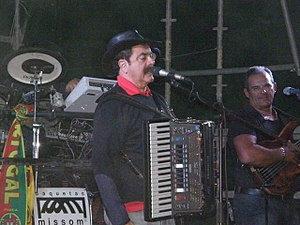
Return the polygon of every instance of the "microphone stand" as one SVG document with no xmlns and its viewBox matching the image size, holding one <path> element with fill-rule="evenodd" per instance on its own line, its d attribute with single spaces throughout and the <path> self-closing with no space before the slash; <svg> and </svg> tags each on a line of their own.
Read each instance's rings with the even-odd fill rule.
<svg viewBox="0 0 300 225">
<path fill-rule="evenodd" d="M 223 204 L 222 206 L 223 198 L 223 183 L 222 185 L 223 179 L 223 154 L 222 150 L 224 145 L 223 144 L 224 138 L 223 140 L 224 131 L 223 133 L 224 127 L 224 119 L 227 111 L 222 103 L 216 102 L 210 103 L 204 99 L 199 96 L 198 92 L 194 92 L 193 87 L 189 89 L 185 87 L 180 83 L 173 79 L 170 79 L 169 82 L 172 87 L 184 94 L 188 96 L 190 101 L 199 103 L 207 106 L 219 113 L 218 125 L 217 130 L 217 136 L 218 136 L 216 144 L 217 148 L 216 157 L 216 166 L 217 174 L 216 178 L 217 190 L 215 194 L 217 215 L 216 219 L 218 224 L 223 224 Z"/>
<path fill-rule="evenodd" d="M 36 70 L 31 82 L 33 83 L 34 87 L 34 100 L 33 119 L 33 143 L 32 141 L 33 150 L 32 155 L 33 153 L 33 159 L 38 159 L 39 157 L 40 141 L 39 136 L 40 138 L 40 132 L 41 124 L 37 123 L 37 98 L 38 86 L 38 82 L 42 83 L 42 77 L 43 71 L 40 71 L 38 74 Z M 39 192 L 38 191 L 38 167 L 36 164 L 35 169 L 34 181 L 35 193 Z"/>
</svg>

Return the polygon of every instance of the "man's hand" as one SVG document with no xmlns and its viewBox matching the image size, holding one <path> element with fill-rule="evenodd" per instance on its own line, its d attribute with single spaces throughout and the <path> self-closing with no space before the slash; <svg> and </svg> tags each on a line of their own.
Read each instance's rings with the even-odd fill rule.
<svg viewBox="0 0 300 225">
<path fill-rule="evenodd" d="M 284 145 L 284 148 L 286 152 L 286 161 L 288 161 L 292 162 L 296 164 L 298 164 L 300 155 L 300 148 L 296 145 L 289 141 L 285 147 Z"/>
<path fill-rule="evenodd" d="M 136 225 L 130 220 L 129 222 L 124 225 Z"/>
</svg>

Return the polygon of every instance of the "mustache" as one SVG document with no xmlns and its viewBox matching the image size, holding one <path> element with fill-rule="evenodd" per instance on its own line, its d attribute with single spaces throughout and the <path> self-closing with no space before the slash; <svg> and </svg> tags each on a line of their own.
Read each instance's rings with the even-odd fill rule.
<svg viewBox="0 0 300 225">
<path fill-rule="evenodd" d="M 154 67 L 148 67 L 144 69 L 144 72 L 145 74 L 150 72 L 151 74 L 152 72 L 152 68 Z"/>
</svg>

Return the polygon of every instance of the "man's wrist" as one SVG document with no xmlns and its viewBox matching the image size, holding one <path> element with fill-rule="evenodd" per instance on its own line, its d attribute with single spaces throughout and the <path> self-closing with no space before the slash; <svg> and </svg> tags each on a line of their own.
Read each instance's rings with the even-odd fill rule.
<svg viewBox="0 0 300 225">
<path fill-rule="evenodd" d="M 284 161 L 286 157 L 286 149 L 284 147 L 280 147 L 280 149 L 283 162 Z"/>
</svg>

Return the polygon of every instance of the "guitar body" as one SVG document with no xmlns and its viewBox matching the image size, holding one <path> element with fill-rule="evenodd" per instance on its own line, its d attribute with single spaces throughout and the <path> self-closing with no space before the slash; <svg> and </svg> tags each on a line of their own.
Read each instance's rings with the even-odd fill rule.
<svg viewBox="0 0 300 225">
<path fill-rule="evenodd" d="M 277 162 L 267 167 L 262 168 L 258 168 L 250 167 L 251 171 L 256 175 L 258 182 L 261 186 L 263 190 L 272 195 L 285 195 L 289 194 L 292 185 L 295 178 L 300 172 L 300 159 L 296 158 L 293 162 L 289 162 L 283 161 Z M 265 141 L 258 143 L 261 145 L 268 148 L 278 148 L 282 146 L 292 146 L 295 148 L 300 148 L 291 142 L 293 142 L 293 132 L 299 124 L 295 121 L 291 121 L 285 126 L 278 136 L 278 140 L 270 141 Z"/>
</svg>

